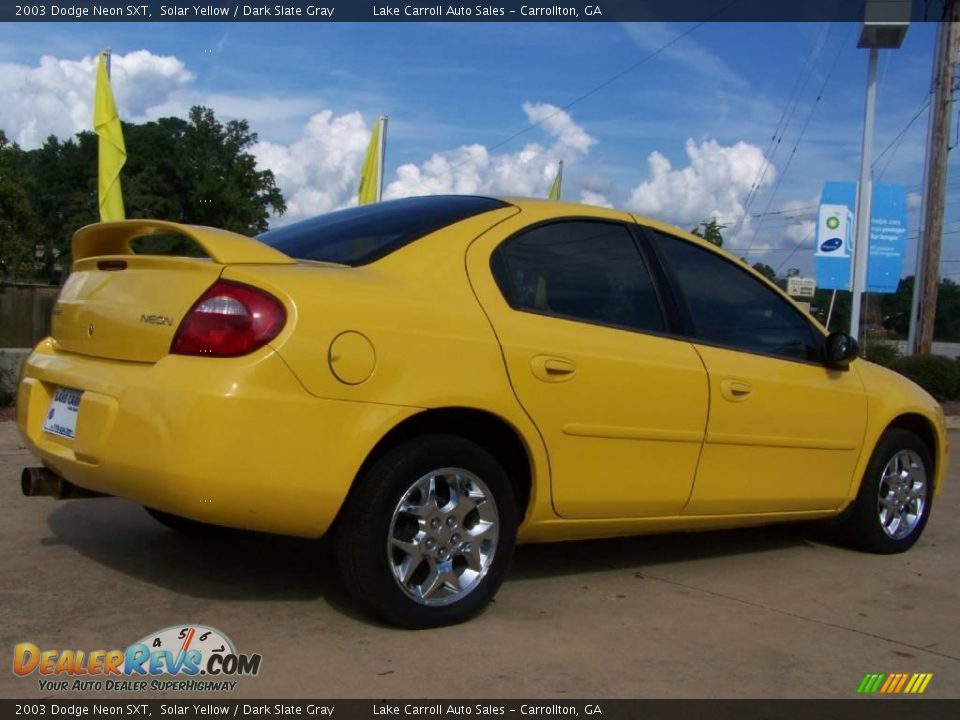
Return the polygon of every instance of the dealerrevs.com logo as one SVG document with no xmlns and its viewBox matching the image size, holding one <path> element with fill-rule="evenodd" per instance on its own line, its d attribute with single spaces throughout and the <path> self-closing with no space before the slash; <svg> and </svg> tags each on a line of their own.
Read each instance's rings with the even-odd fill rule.
<svg viewBox="0 0 960 720">
<path fill-rule="evenodd" d="M 142 691 L 227 691 L 235 689 L 237 676 L 255 676 L 259 673 L 262 657 L 259 653 L 243 654 L 237 652 L 231 640 L 218 630 L 204 625 L 192 624 L 169 627 L 148 635 L 125 649 L 102 650 L 40 649 L 36 644 L 27 642 L 17 644 L 14 649 L 13 672 L 22 678 L 37 674 L 40 691 L 96 691 L 119 692 Z"/>
</svg>

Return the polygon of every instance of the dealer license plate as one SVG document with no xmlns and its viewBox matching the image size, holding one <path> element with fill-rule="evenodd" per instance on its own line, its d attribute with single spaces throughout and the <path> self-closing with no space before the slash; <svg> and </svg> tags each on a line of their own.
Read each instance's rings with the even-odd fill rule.
<svg viewBox="0 0 960 720">
<path fill-rule="evenodd" d="M 56 391 L 50 404 L 43 426 L 43 431 L 56 435 L 74 440 L 79 407 L 82 391 L 73 389 L 60 387 Z"/>
</svg>

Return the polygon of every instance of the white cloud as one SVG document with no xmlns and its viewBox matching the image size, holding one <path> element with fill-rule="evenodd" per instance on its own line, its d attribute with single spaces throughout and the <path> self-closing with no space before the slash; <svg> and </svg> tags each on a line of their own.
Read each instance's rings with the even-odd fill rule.
<svg viewBox="0 0 960 720">
<path fill-rule="evenodd" d="M 675 169 L 667 157 L 655 150 L 648 158 L 649 179 L 639 184 L 632 190 L 628 204 L 632 210 L 667 220 L 682 226 L 692 226 L 705 218 L 716 218 L 723 224 L 735 224 L 743 214 L 745 201 L 764 161 L 764 154 L 760 148 L 742 141 L 726 147 L 711 139 L 698 144 L 689 138 L 684 146 L 689 165 Z M 766 186 L 773 182 L 776 170 L 769 166 L 760 184 Z"/>
<path fill-rule="evenodd" d="M 0 125 L 10 138 L 26 148 L 37 147 L 52 133 L 64 138 L 86 129 L 92 129 L 96 58 L 88 56 L 77 61 L 43 55 L 38 66 L 32 67 L 14 63 L 0 63 L 0 93 L 6 101 L 0 106 Z M 114 54 L 111 61 L 111 82 L 119 114 L 126 120 L 138 121 L 151 117 L 150 106 L 185 87 L 194 78 L 182 61 L 172 56 L 158 56 L 144 49 L 122 55 Z"/>
<path fill-rule="evenodd" d="M 221 119 L 245 117 L 262 140 L 251 149 L 260 167 L 273 170 L 289 209 L 280 222 L 286 222 L 354 204 L 361 163 L 371 129 L 358 111 L 336 114 L 313 98 L 248 96 L 233 94 L 203 94 L 192 87 L 194 76 L 180 59 L 142 50 L 112 56 L 112 87 L 121 118 L 135 123 L 172 115 L 185 117 L 191 105 L 211 106 Z M 549 139 L 547 143 L 529 142 L 515 152 L 492 153 L 484 145 L 470 144 L 433 154 L 422 163 L 402 165 L 385 184 L 385 198 L 444 193 L 487 193 L 544 196 L 562 160 L 571 165 L 585 160 L 596 140 L 565 111 L 548 103 L 526 102 L 522 107 L 528 121 Z M 0 106 L 0 126 L 10 138 L 26 148 L 38 147 L 52 133 L 64 139 L 92 126 L 96 57 L 64 59 L 47 55 L 35 66 L 0 62 L 0 92 L 7 101 Z M 581 184 L 586 199 L 597 204 L 609 204 L 596 180 Z"/>
<path fill-rule="evenodd" d="M 287 202 L 287 212 L 283 217 L 284 223 L 347 206 L 356 194 L 360 168 L 371 131 L 358 111 L 338 116 L 328 109 L 312 115 L 298 139 L 287 146 L 266 141 L 256 144 L 252 151 L 260 167 L 272 170 Z"/>
<path fill-rule="evenodd" d="M 807 242 L 811 240 L 816 226 L 815 222 L 811 220 L 805 220 L 800 222 L 789 225 L 786 229 L 785 233 L 787 237 L 796 244 Z"/>
<path fill-rule="evenodd" d="M 514 153 L 491 153 L 485 146 L 477 144 L 462 146 L 454 150 L 436 153 L 421 164 L 405 164 L 397 169 L 396 178 L 385 187 L 384 195 L 387 199 L 418 195 L 446 193 L 485 193 L 530 196 L 544 196 L 555 176 L 560 159 L 569 165 L 585 159 L 595 141 L 567 112 L 550 104 L 526 102 L 522 107 L 530 123 L 539 123 L 541 128 L 553 141 L 546 147 L 536 143 L 529 143 Z"/>
<path fill-rule="evenodd" d="M 585 204 L 608 208 L 612 208 L 613 206 L 605 195 L 589 190 L 582 190 L 581 195 L 580 202 Z"/>
<path fill-rule="evenodd" d="M 550 135 L 557 139 L 551 149 L 555 153 L 577 157 L 585 156 L 596 141 L 581 127 L 575 123 L 569 113 L 548 103 L 538 103 L 524 102 L 523 110 L 531 124 L 538 124 Z"/>
<path fill-rule="evenodd" d="M 564 111 L 549 104 L 527 102 L 522 106 L 529 122 L 537 123 L 552 142 L 545 146 L 532 141 L 514 153 L 494 153 L 482 144 L 466 144 L 454 149 L 435 153 L 422 162 L 402 164 L 385 184 L 384 199 L 392 199 L 411 196 L 449 193 L 462 194 L 498 194 L 544 196 L 556 174 L 560 159 L 569 164 L 583 160 L 596 141 Z M 337 116 L 327 109 L 314 115 L 296 140 L 287 145 L 262 141 L 252 149 L 259 165 L 272 170 L 287 201 L 288 211 L 278 222 L 285 223 L 355 203 L 359 172 L 371 130 L 357 111 Z M 606 198 L 594 192 L 591 196 L 595 204 L 607 204 Z"/>
</svg>

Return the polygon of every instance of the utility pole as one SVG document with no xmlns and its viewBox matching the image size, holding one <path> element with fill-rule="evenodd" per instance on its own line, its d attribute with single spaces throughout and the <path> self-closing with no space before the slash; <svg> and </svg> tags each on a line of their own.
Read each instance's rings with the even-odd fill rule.
<svg viewBox="0 0 960 720">
<path fill-rule="evenodd" d="M 871 178 L 872 148 L 876 100 L 876 77 L 879 51 L 877 47 L 869 47 L 869 53 L 864 126 L 862 144 L 860 179 L 858 185 L 856 211 L 856 230 L 852 263 L 852 302 L 850 322 L 850 335 L 860 343 L 861 307 L 862 294 L 867 288 L 867 271 L 871 217 L 872 182 Z"/>
<path fill-rule="evenodd" d="M 909 350 L 911 354 L 927 354 L 931 352 L 940 275 L 940 261 L 952 106 L 954 87 L 955 66 L 960 58 L 960 4 L 955 0 L 948 0 L 943 20 L 939 25 L 932 92 L 930 133 L 928 143 L 922 215 L 923 219 L 914 288 L 914 295 L 911 319 L 911 330 L 916 323 L 916 330 L 909 335 Z"/>
<path fill-rule="evenodd" d="M 861 325 L 861 303 L 864 293 L 868 288 L 867 278 L 871 223 L 872 180 L 871 175 L 873 133 L 876 101 L 876 78 L 879 49 L 895 49 L 901 46 L 909 26 L 911 0 L 864 0 L 864 19 L 858 43 L 859 48 L 869 49 L 869 54 L 861 160 L 860 178 L 857 189 L 855 238 L 853 249 L 851 281 L 852 301 L 850 324 L 850 335 L 859 341 Z"/>
</svg>

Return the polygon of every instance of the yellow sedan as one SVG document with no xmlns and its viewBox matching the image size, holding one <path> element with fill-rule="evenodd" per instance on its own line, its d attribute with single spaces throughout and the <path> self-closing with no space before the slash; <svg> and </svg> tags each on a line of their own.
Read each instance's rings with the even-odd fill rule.
<svg viewBox="0 0 960 720">
<path fill-rule="evenodd" d="M 308 537 L 334 535 L 343 578 L 360 604 L 386 621 L 412 628 L 463 622 L 485 608 L 508 570 L 515 543 L 831 519 L 839 535 L 869 552 L 905 551 L 920 537 L 945 474 L 948 448 L 940 406 L 907 379 L 858 358 L 855 341 L 840 332 L 829 335 L 781 291 L 734 257 L 674 227 L 623 212 L 558 202 L 441 195 L 345 209 L 273 230 L 254 239 L 210 228 L 141 219 L 87 226 L 73 237 L 73 270 L 54 309 L 52 332 L 26 360 L 18 391 L 18 428 L 43 465 L 23 471 L 24 494 L 66 497 L 109 495 L 133 500 L 170 528 L 191 532 L 219 525 Z M 154 234 L 186 236 L 206 252 L 205 259 L 134 254 L 130 241 Z"/>
</svg>

